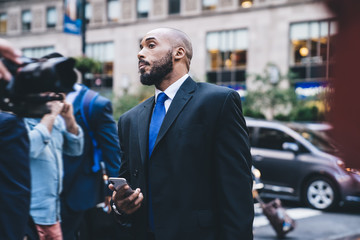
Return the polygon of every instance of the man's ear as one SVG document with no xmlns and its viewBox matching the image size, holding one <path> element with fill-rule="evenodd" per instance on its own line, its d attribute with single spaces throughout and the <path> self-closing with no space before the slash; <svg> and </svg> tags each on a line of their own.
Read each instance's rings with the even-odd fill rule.
<svg viewBox="0 0 360 240">
<path fill-rule="evenodd" d="M 175 60 L 179 60 L 185 57 L 186 52 L 184 48 L 182 47 L 177 47 L 175 50 L 175 57 L 174 55 Z"/>
</svg>

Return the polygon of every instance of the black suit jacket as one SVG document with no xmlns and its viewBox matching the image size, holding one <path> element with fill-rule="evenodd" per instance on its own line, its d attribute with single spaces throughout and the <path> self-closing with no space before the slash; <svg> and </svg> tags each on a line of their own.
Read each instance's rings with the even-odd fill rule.
<svg viewBox="0 0 360 240">
<path fill-rule="evenodd" d="M 133 219 L 132 226 L 135 239 L 141 240 L 146 239 L 145 234 L 147 225 L 147 167 L 149 167 L 149 179 L 151 186 L 156 240 L 240 240 L 252 239 L 253 205 L 252 193 L 251 158 L 247 129 L 242 113 L 240 95 L 232 89 L 205 83 L 196 83 L 189 77 L 179 89 L 168 110 L 163 122 L 150 159 L 148 159 L 148 130 L 154 103 L 154 97 L 150 98 L 121 116 L 118 125 L 119 137 L 123 158 L 120 175 L 128 180 L 132 188 L 141 188 L 145 196 L 142 207 L 130 217 Z"/>
<path fill-rule="evenodd" d="M 0 113 L 0 210 L 0 239 L 13 240 L 23 239 L 29 216 L 30 206 L 30 185 L 31 183 L 30 174 L 29 143 L 28 134 L 22 119 L 15 116 L 15 115 L 4 113 Z"/>
</svg>

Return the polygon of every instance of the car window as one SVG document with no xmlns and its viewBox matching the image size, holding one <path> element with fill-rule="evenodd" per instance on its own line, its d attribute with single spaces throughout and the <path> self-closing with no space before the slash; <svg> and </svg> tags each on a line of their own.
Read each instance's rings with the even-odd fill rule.
<svg viewBox="0 0 360 240">
<path fill-rule="evenodd" d="M 329 135 L 318 133 L 320 132 L 312 131 L 306 128 L 302 128 L 291 126 L 290 126 L 293 130 L 297 132 L 308 141 L 314 145 L 315 147 L 324 152 L 331 154 L 335 154 L 338 152 L 338 148 L 335 146 L 337 145 L 334 140 L 332 140 L 329 136 Z"/>
<path fill-rule="evenodd" d="M 249 137 L 249 141 L 252 146 L 253 140 L 254 128 L 252 127 L 248 127 Z"/>
<path fill-rule="evenodd" d="M 283 143 L 288 142 L 296 143 L 295 139 L 283 132 L 275 129 L 267 128 L 260 128 L 258 136 L 257 148 L 263 148 L 275 150 L 283 150 Z"/>
</svg>

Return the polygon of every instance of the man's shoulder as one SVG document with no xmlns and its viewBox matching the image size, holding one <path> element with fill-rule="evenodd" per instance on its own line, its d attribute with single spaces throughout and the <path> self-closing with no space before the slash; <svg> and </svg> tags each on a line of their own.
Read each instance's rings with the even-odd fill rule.
<svg viewBox="0 0 360 240">
<path fill-rule="evenodd" d="M 0 129 L 2 129 L 18 124 L 16 123 L 21 121 L 22 120 L 15 115 L 8 113 L 0 112 Z"/>
<path fill-rule="evenodd" d="M 80 98 L 80 100 L 84 98 L 86 95 L 90 94 L 91 98 L 90 100 L 92 100 L 93 97 L 97 97 L 94 100 L 94 104 L 97 105 L 105 105 L 110 102 L 111 102 L 111 100 L 101 95 L 100 94 L 100 93 L 96 91 L 86 87 L 86 86 L 81 85 L 82 88 L 77 95 L 76 99 L 77 98 Z"/>
<path fill-rule="evenodd" d="M 107 98 L 99 94 L 96 98 L 94 102 L 94 104 L 99 105 L 104 105 L 111 104 L 111 103 L 110 99 Z"/>
<path fill-rule="evenodd" d="M 154 97 L 153 96 L 143 101 L 129 110 L 124 113 L 120 116 L 120 120 L 134 117 L 138 117 L 138 113 L 139 114 L 141 110 L 143 110 L 145 106 L 148 106 L 152 102 Z"/>
<path fill-rule="evenodd" d="M 23 119 L 15 115 L 8 113 L 0 112 L 0 135 L 6 135 L 6 133 L 9 133 L 14 134 L 15 132 L 19 132 L 26 131 L 25 125 Z"/>
<path fill-rule="evenodd" d="M 17 116 L 13 114 L 4 112 L 0 112 L 0 123 L 5 123 L 12 122 L 17 120 Z"/>
<path fill-rule="evenodd" d="M 203 82 L 197 82 L 197 91 L 201 94 L 205 96 L 226 96 L 230 94 L 231 93 L 236 93 L 236 91 L 230 88 L 223 86 L 219 86 L 214 84 Z"/>
</svg>

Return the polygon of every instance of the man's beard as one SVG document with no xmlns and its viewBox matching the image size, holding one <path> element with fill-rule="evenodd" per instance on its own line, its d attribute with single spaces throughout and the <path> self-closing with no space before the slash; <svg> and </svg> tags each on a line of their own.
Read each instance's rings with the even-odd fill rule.
<svg viewBox="0 0 360 240">
<path fill-rule="evenodd" d="M 141 72 L 140 79 L 141 83 L 145 85 L 152 85 L 159 86 L 160 84 L 167 75 L 173 70 L 172 53 L 170 50 L 167 55 L 166 55 L 158 61 L 154 61 L 150 73 Z"/>
</svg>

